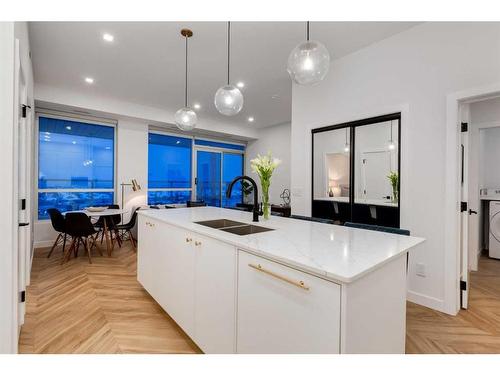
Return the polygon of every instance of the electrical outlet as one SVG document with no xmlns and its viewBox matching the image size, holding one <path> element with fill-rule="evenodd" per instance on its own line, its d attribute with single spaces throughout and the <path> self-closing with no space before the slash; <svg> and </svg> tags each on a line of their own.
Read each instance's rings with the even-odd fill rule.
<svg viewBox="0 0 500 375">
<path fill-rule="evenodd" d="M 417 276 L 426 277 L 425 266 L 423 263 L 417 263 L 416 266 L 416 274 Z"/>
</svg>

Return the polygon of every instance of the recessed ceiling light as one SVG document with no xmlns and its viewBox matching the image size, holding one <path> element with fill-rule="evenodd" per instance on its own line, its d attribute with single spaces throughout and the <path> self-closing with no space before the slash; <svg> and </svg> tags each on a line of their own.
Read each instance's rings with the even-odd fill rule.
<svg viewBox="0 0 500 375">
<path fill-rule="evenodd" d="M 76 141 L 72 141 L 72 143 L 74 146 L 77 142 Z"/>
<path fill-rule="evenodd" d="M 68 130 L 71 130 L 71 126 L 66 126 L 67 131 Z"/>
<path fill-rule="evenodd" d="M 244 82 L 240 82 L 242 81 L 238 82 L 237 82 L 236 86 L 239 88 L 243 88 L 245 86 Z"/>
<path fill-rule="evenodd" d="M 248 117 L 248 121 L 250 122 L 254 122 L 254 117 Z"/>
<path fill-rule="evenodd" d="M 86 77 L 85 80 L 86 83 L 90 84 L 94 83 L 94 79 L 90 77 Z"/>
<path fill-rule="evenodd" d="M 104 148 L 107 150 L 110 150 L 112 148 L 108 146 Z"/>
<path fill-rule="evenodd" d="M 48 132 L 45 132 L 45 135 L 50 135 L 52 133 Z"/>
<path fill-rule="evenodd" d="M 201 107 L 202 106 L 198 103 L 195 103 L 193 106 L 194 109 L 200 109 Z"/>
<path fill-rule="evenodd" d="M 277 94 L 275 94 L 270 97 L 273 99 L 278 99 L 281 97 Z"/>
<path fill-rule="evenodd" d="M 104 33 L 102 36 L 103 40 L 109 42 L 113 42 L 114 40 L 114 36 L 108 33 Z"/>
<path fill-rule="evenodd" d="M 180 141 L 178 140 L 177 139 L 176 144 L 180 144 Z"/>
</svg>

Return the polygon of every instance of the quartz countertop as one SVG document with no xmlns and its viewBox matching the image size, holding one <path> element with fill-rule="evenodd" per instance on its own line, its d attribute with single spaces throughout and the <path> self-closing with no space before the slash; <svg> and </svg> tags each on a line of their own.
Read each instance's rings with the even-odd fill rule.
<svg viewBox="0 0 500 375">
<path fill-rule="evenodd" d="M 188 208 L 138 211 L 139 215 L 147 217 L 225 242 L 252 253 L 336 282 L 349 283 L 378 268 L 395 258 L 404 254 L 411 248 L 424 241 L 422 238 L 385 233 L 281 217 L 273 216 L 266 220 L 259 216 L 259 223 L 252 223 L 252 213 L 212 207 Z M 274 229 L 270 231 L 242 236 L 203 226 L 194 222 L 216 219 L 229 219 Z"/>
</svg>

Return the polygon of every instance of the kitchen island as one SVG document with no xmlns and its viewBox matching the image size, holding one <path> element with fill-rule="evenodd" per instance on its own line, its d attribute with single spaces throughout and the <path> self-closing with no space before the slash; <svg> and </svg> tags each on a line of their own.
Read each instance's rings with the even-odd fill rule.
<svg viewBox="0 0 500 375">
<path fill-rule="evenodd" d="M 211 207 L 139 211 L 138 230 L 138 280 L 151 295 L 205 353 L 404 353 L 406 312 L 406 253 L 424 239 L 279 217 L 252 223 L 252 213 Z M 253 223 L 264 229 L 247 226 Z"/>
</svg>

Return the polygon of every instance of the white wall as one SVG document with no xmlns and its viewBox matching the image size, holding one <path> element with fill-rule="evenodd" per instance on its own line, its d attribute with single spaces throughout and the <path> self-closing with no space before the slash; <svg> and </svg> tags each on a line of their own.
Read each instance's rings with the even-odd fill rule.
<svg viewBox="0 0 500 375">
<path fill-rule="evenodd" d="M 402 110 L 402 125 L 401 226 L 410 230 L 414 235 L 424 237 L 427 241 L 411 252 L 408 282 L 408 296 L 410 300 L 440 310 L 455 313 L 445 299 L 445 231 L 444 220 L 445 216 L 446 96 L 457 91 L 500 82 L 500 23 L 425 23 L 377 43 L 331 63 L 330 72 L 324 81 L 314 86 L 293 86 L 291 146 L 293 150 L 291 176 L 292 187 L 293 213 L 307 215 L 311 212 L 310 201 L 311 151 L 310 132 L 312 128 L 396 112 Z M 425 266 L 426 277 L 415 276 L 415 266 L 419 262 Z"/>
<path fill-rule="evenodd" d="M 282 162 L 275 171 L 272 177 L 270 189 L 270 202 L 274 204 L 279 204 L 283 203 L 280 195 L 285 188 L 290 189 L 290 132 L 291 128 L 289 123 L 278 125 L 259 129 L 257 135 L 258 139 L 248 143 L 245 164 L 245 173 L 249 176 L 255 179 L 259 185 L 258 176 L 250 169 L 250 160 L 254 158 L 259 154 L 263 155 L 270 151 L 273 156 L 281 160 Z"/>
<path fill-rule="evenodd" d="M 121 183 L 131 183 L 131 179 L 136 179 L 141 187 L 140 191 L 134 192 L 129 185 L 124 187 L 124 207 L 130 212 L 124 216 L 124 221 L 127 222 L 132 212 L 133 208 L 147 204 L 148 174 L 148 123 L 129 120 L 120 120 L 118 124 L 117 147 L 117 179 L 116 184 L 118 188 L 117 201 L 121 207 Z"/>
<path fill-rule="evenodd" d="M 480 168 L 479 188 L 500 188 L 500 170 L 499 166 L 500 156 L 500 127 L 493 128 L 481 129 L 479 131 Z M 499 119 L 496 121 L 500 121 L 500 117 Z"/>
</svg>

